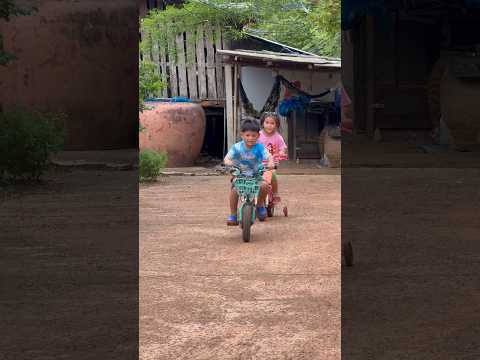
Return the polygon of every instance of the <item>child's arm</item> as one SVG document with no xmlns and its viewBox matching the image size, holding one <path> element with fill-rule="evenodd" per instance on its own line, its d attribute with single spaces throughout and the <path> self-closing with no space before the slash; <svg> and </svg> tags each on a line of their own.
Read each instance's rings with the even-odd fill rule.
<svg viewBox="0 0 480 360">
<path fill-rule="evenodd" d="M 273 169 L 275 166 L 275 164 L 272 156 L 269 157 L 268 167 L 271 169 Z"/>
<path fill-rule="evenodd" d="M 235 146 L 232 146 L 228 152 L 224 159 L 224 164 L 227 166 L 231 166 L 235 165 L 235 163 L 236 151 Z"/>
<path fill-rule="evenodd" d="M 224 164 L 227 166 L 233 166 L 234 164 L 233 160 L 230 158 L 228 154 L 227 155 L 224 159 Z"/>
<path fill-rule="evenodd" d="M 267 151 L 266 152 L 266 156 L 267 156 L 266 160 L 268 161 L 268 165 L 267 163 L 268 168 L 273 169 L 275 165 L 273 156 Z"/>
</svg>

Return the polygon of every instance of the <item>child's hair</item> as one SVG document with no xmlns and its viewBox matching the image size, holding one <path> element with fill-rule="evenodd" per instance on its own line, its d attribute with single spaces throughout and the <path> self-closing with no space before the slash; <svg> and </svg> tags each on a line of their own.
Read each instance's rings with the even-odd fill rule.
<svg viewBox="0 0 480 360">
<path fill-rule="evenodd" d="M 275 121 L 277 129 L 280 129 L 281 124 L 280 123 L 280 119 L 279 115 L 275 112 L 266 112 L 262 114 L 260 124 L 262 128 L 264 127 L 264 123 L 267 118 L 273 118 Z"/>
<path fill-rule="evenodd" d="M 257 119 L 251 118 L 244 118 L 244 119 L 241 124 L 240 131 L 243 132 L 249 131 L 258 132 L 256 133 L 260 132 L 260 126 Z"/>
</svg>

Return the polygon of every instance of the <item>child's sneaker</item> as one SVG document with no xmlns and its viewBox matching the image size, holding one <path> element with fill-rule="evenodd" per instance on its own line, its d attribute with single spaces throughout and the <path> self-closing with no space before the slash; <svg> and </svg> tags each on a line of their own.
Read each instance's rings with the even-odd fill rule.
<svg viewBox="0 0 480 360">
<path fill-rule="evenodd" d="M 227 219 L 227 225 L 230 226 L 238 226 L 238 222 L 237 217 L 236 215 L 229 215 Z"/>
<path fill-rule="evenodd" d="M 264 221 L 266 219 L 267 215 L 267 211 L 265 207 L 257 207 L 257 214 L 258 218 L 260 221 Z"/>
</svg>

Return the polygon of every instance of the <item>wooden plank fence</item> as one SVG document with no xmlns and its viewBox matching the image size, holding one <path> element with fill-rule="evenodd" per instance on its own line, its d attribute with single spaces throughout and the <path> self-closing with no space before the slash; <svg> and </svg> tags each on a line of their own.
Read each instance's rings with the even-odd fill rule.
<svg viewBox="0 0 480 360">
<path fill-rule="evenodd" d="M 151 50 L 141 56 L 156 64 L 156 71 L 167 86 L 156 94 L 159 97 L 175 97 L 180 96 L 199 101 L 208 101 L 220 103 L 225 103 L 225 67 L 221 59 L 216 56 L 217 49 L 228 49 L 228 43 L 224 38 L 221 28 L 207 25 L 201 25 L 194 31 L 186 32 L 179 34 L 169 34 L 166 47 L 152 40 Z M 165 25 L 164 29 L 169 28 Z"/>
</svg>

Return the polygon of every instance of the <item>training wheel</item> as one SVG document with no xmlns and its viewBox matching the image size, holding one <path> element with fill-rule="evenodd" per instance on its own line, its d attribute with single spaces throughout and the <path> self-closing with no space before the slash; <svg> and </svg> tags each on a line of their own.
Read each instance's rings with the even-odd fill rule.
<svg viewBox="0 0 480 360">
<path fill-rule="evenodd" d="M 288 215 L 288 208 L 285 206 L 283 209 L 284 216 L 287 217 Z"/>
</svg>

